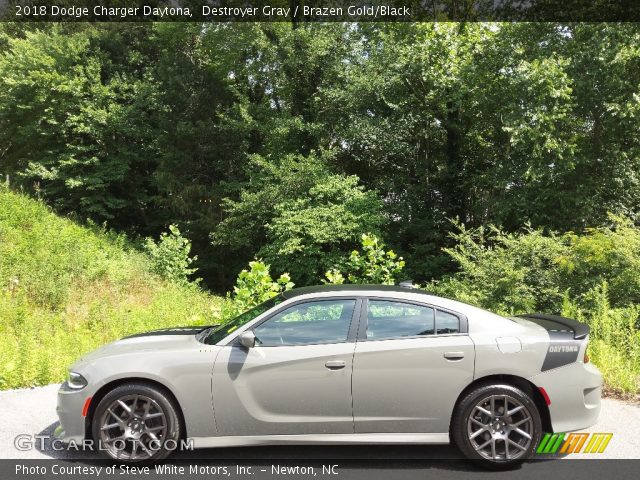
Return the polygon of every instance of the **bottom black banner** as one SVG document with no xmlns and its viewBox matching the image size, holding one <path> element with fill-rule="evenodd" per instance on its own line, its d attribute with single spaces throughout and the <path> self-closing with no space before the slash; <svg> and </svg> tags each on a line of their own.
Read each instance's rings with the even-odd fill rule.
<svg viewBox="0 0 640 480">
<path fill-rule="evenodd" d="M 513 470 L 499 472 L 486 470 L 468 461 L 460 459 L 438 460 L 416 459 L 319 459 L 315 458 L 307 460 L 298 459 L 294 461 L 257 459 L 247 460 L 222 459 L 195 461 L 176 460 L 154 465 L 129 466 L 100 460 L 87 460 L 77 461 L 52 459 L 40 460 L 20 460 L 0 459 L 0 478 L 4 480 L 11 479 L 27 479 L 104 480 L 132 478 L 140 479 L 151 478 L 155 480 L 204 479 L 212 480 L 225 478 L 238 479 L 250 478 L 257 480 L 286 478 L 307 479 L 360 479 L 371 480 L 436 478 L 440 480 L 470 478 L 488 479 L 501 478 L 508 479 L 563 480 L 578 479 L 582 480 L 608 478 L 613 479 L 639 478 L 640 460 L 551 459 L 530 461 Z"/>
</svg>

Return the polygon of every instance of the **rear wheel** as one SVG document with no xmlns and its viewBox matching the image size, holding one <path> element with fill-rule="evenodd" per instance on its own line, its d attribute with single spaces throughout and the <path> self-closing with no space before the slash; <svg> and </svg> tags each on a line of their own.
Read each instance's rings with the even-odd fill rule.
<svg viewBox="0 0 640 480">
<path fill-rule="evenodd" d="M 181 431 L 180 421 L 173 400 L 160 389 L 150 385 L 140 384 L 126 384 L 117 387 L 111 391 L 100 401 L 93 417 L 92 430 L 94 440 L 99 446 L 101 452 L 111 459 L 129 463 L 136 463 L 160 460 L 168 456 L 176 447 Z"/>
<path fill-rule="evenodd" d="M 508 385 L 486 385 L 473 390 L 460 401 L 457 407 L 452 424 L 452 435 L 455 443 L 465 456 L 489 468 L 504 469 L 515 467 L 530 457 L 540 440 L 542 427 L 540 415 L 534 402 L 528 394 L 518 388 Z"/>
</svg>

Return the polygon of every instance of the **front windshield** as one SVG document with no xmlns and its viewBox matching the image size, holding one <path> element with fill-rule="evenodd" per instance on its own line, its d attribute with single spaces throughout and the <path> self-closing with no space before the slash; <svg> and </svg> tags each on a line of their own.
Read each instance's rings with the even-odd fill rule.
<svg viewBox="0 0 640 480">
<path fill-rule="evenodd" d="M 284 299 L 281 294 L 274 297 L 258 305 L 227 322 L 213 327 L 203 335 L 203 342 L 212 345 L 217 343 L 240 327 L 244 325 L 283 301 Z"/>
</svg>

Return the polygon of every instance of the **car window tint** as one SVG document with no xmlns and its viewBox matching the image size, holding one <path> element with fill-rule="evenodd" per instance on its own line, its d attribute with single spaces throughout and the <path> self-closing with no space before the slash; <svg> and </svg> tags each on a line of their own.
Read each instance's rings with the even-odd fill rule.
<svg viewBox="0 0 640 480">
<path fill-rule="evenodd" d="M 265 346 L 316 344 L 323 343 L 339 343 L 347 340 L 349 329 L 355 306 L 355 299 L 336 299 L 301 303 L 292 306 L 278 313 L 254 329 L 257 344 Z"/>
<path fill-rule="evenodd" d="M 368 306 L 367 339 L 377 339 L 407 336 L 430 335 L 434 334 L 434 312 L 433 308 L 416 305 L 400 302 L 376 300 L 369 300 Z"/>
<path fill-rule="evenodd" d="M 283 301 L 284 299 L 280 294 L 266 301 L 241 314 L 226 323 L 212 327 L 203 332 L 204 343 L 211 344 L 215 344 L 236 330 L 243 325 L 251 321 Z"/>
<path fill-rule="evenodd" d="M 447 312 L 436 310 L 436 326 L 437 334 L 441 334 L 460 333 L 460 321 L 457 316 Z"/>
</svg>

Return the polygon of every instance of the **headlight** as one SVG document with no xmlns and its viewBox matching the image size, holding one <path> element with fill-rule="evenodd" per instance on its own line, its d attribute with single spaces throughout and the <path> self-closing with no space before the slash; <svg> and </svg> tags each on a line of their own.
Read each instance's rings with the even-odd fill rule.
<svg viewBox="0 0 640 480">
<path fill-rule="evenodd" d="M 69 390 L 79 390 L 87 386 L 88 382 L 80 373 L 69 371 L 66 381 L 62 388 Z"/>
</svg>

